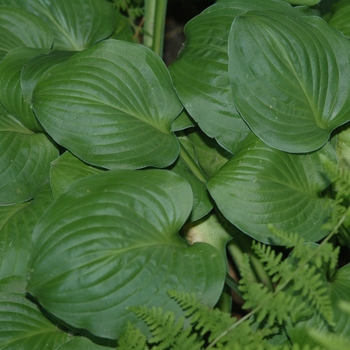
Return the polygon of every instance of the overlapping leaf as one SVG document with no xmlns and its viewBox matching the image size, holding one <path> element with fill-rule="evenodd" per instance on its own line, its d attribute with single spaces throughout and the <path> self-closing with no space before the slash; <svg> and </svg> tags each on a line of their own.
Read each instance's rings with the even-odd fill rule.
<svg viewBox="0 0 350 350">
<path fill-rule="evenodd" d="M 200 127 L 208 136 L 216 138 L 219 143 L 233 153 L 238 145 L 249 133 L 249 129 L 236 111 L 230 86 L 228 74 L 228 35 L 232 22 L 236 16 L 247 11 L 264 9 L 280 11 L 292 16 L 302 16 L 301 12 L 294 9 L 289 5 L 281 1 L 261 0 L 240 0 L 222 2 L 211 6 L 185 25 L 186 43 L 177 60 L 169 68 L 173 78 L 175 87 L 183 104 L 191 116 L 198 122 Z"/>
<path fill-rule="evenodd" d="M 53 35 L 51 30 L 41 18 L 19 7 L 11 6 L 4 6 L 0 1 L 0 61 L 6 53 L 17 47 L 30 47 L 51 49 L 53 41 Z"/>
<path fill-rule="evenodd" d="M 73 183 L 62 196 L 53 203 L 41 218 L 34 230 L 34 250 L 29 265 L 30 271 L 28 291 L 39 299 L 41 304 L 57 317 L 75 327 L 87 329 L 97 336 L 115 339 L 125 330 L 129 321 L 141 328 L 145 327 L 126 307 L 143 305 L 154 306 L 165 306 L 179 313 L 180 309 L 176 303 L 168 297 L 167 291 L 173 289 L 195 292 L 205 303 L 212 305 L 216 302 L 222 290 L 226 269 L 223 256 L 214 248 L 207 244 L 200 243 L 190 246 L 179 238 L 177 233 L 187 218 L 192 208 L 191 188 L 187 181 L 175 174 L 164 170 L 114 170 L 86 177 Z"/>
<path fill-rule="evenodd" d="M 350 104 L 350 43 L 338 32 L 329 27 L 321 18 L 313 16 L 288 16 L 272 11 L 251 11 L 236 17 L 231 29 L 229 40 L 229 75 L 234 95 L 236 107 L 255 134 L 270 146 L 289 152 L 308 152 L 318 149 L 326 143 L 332 130 L 349 120 Z"/>
<path fill-rule="evenodd" d="M 58 151 L 49 139 L 43 133 L 35 134 L 25 128 L 15 120 L 7 116 L 0 115 L 0 201 L 1 205 L 18 203 L 26 201 L 34 197 L 39 191 L 44 182 L 49 179 L 50 164 L 54 159 L 58 157 Z"/>
<path fill-rule="evenodd" d="M 50 181 L 53 195 L 56 200 L 59 197 L 71 183 L 81 178 L 101 172 L 104 170 L 97 168 L 93 167 L 86 164 L 79 159 L 68 152 L 65 152 L 59 157 L 51 163 L 50 177 Z"/>
<path fill-rule="evenodd" d="M 175 136 L 170 130 L 173 121 L 181 111 L 182 107 L 171 84 L 170 76 L 164 64 L 158 56 L 144 46 L 115 40 L 107 40 L 75 55 L 67 61 L 48 70 L 39 81 L 33 93 L 33 106 L 39 120 L 53 139 L 84 161 L 93 165 L 109 168 L 135 169 L 147 166 L 164 167 L 174 162 L 179 152 L 179 147 Z"/>
<path fill-rule="evenodd" d="M 20 47 L 10 51 L 3 59 L 0 63 L 0 101 L 7 111 L 10 114 L 20 121 L 24 126 L 33 131 L 42 131 L 42 128 L 35 116 L 29 104 L 24 99 L 20 82 L 20 78 L 22 69 L 25 64 L 34 57 L 48 50 L 34 48 Z"/>
<path fill-rule="evenodd" d="M 52 30 L 54 34 L 54 41 L 53 48 L 57 50 L 67 50 L 78 51 L 83 50 L 89 47 L 93 44 L 101 40 L 106 38 L 112 34 L 115 28 L 114 21 L 114 16 L 111 5 L 108 1 L 102 0 L 98 1 L 92 0 L 76 0 L 72 1 L 62 0 L 25 0 L 20 4 L 28 10 L 32 12 L 44 20 Z"/>
<path fill-rule="evenodd" d="M 25 278 L 27 274 L 27 265 L 31 249 L 31 234 L 36 222 L 43 212 L 52 201 L 52 197 L 49 185 L 47 183 L 33 201 L 7 206 L 0 206 L 0 279 L 6 277 L 14 275 L 19 275 Z"/>
<path fill-rule="evenodd" d="M 321 192 L 330 184 L 325 176 L 318 152 L 303 155 L 289 154 L 272 148 L 255 138 L 251 138 L 240 151 L 211 178 L 208 183 L 208 189 L 220 210 L 228 220 L 247 234 L 259 241 L 270 244 L 279 244 L 279 240 L 269 231 L 268 224 L 273 224 L 276 228 L 289 232 L 296 232 L 309 241 L 317 241 L 328 233 L 322 228 L 329 217 L 330 209 L 327 205 L 327 199 L 319 197 Z M 320 152 L 335 161 L 335 152 L 328 143 Z"/>
<path fill-rule="evenodd" d="M 47 70 L 57 64 L 63 62 L 73 55 L 75 52 L 67 51 L 51 51 L 51 52 L 37 55 L 25 64 L 21 70 L 20 81 L 20 85 L 22 90 L 22 94 L 25 102 L 31 105 L 32 103 L 32 94 L 36 84 L 39 79 L 43 74 Z"/>
<path fill-rule="evenodd" d="M 187 166 L 183 159 L 179 158 L 174 165 L 170 168 L 174 173 L 178 174 L 186 179 L 190 183 L 193 193 L 193 208 L 189 218 L 190 223 L 191 222 L 199 219 L 210 212 L 213 207 L 209 194 L 206 188 L 205 183 L 199 180 Z"/>
<path fill-rule="evenodd" d="M 59 330 L 56 325 L 52 323 L 42 314 L 37 305 L 32 302 L 25 297 L 25 279 L 18 276 L 12 276 L 0 280 L 0 350 L 19 349 L 28 349 L 32 350 L 55 349 L 60 345 L 65 343 L 74 338 L 70 334 Z"/>
<path fill-rule="evenodd" d="M 347 39 L 350 39 L 350 25 L 349 21 L 350 11 L 350 5 L 348 1 L 347 0 L 338 2 L 333 5 L 332 9 L 332 13 L 331 17 L 329 21 L 329 25 L 338 30 L 342 32 Z"/>
</svg>

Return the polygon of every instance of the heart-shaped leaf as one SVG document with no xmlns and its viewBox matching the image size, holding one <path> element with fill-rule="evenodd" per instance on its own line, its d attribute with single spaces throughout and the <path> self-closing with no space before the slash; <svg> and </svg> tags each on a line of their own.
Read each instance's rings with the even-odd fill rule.
<svg viewBox="0 0 350 350">
<path fill-rule="evenodd" d="M 58 329 L 56 325 L 50 322 L 42 313 L 36 305 L 25 297 L 25 279 L 18 276 L 12 276 L 0 280 L 0 350 L 19 349 L 28 349 L 32 350 L 55 349 L 59 346 L 71 340 L 73 336 Z"/>
<path fill-rule="evenodd" d="M 47 71 L 39 81 L 33 93 L 33 106 L 39 120 L 53 139 L 83 160 L 93 165 L 108 168 L 136 169 L 148 166 L 165 167 L 174 162 L 179 152 L 179 146 L 176 138 L 171 131 L 171 124 L 183 108 L 172 86 L 170 75 L 160 57 L 142 45 L 114 40 L 107 40 L 75 55 L 65 63 L 59 64 Z"/>
<path fill-rule="evenodd" d="M 49 26 L 54 34 L 54 41 L 53 48 L 57 50 L 67 50 L 78 51 L 83 50 L 89 47 L 93 44 L 101 40 L 106 38 L 112 34 L 115 28 L 113 11 L 110 2 L 103 0 L 98 1 L 92 0 L 76 0 L 72 1 L 60 0 L 27 0 L 21 4 L 26 7 L 25 8 L 34 13 L 45 21 Z"/>
<path fill-rule="evenodd" d="M 22 69 L 25 64 L 34 57 L 48 50 L 24 47 L 20 47 L 15 49 L 14 49 L 7 54 L 0 63 L 0 100 L 2 104 L 10 114 L 20 121 L 24 126 L 33 131 L 41 131 L 43 130 L 40 124 L 36 118 L 32 109 L 28 103 L 24 99 L 20 82 L 20 78 Z"/>
<path fill-rule="evenodd" d="M 320 197 L 320 193 L 329 185 L 329 181 L 324 173 L 319 154 L 324 154 L 330 159 L 336 162 L 336 156 L 332 147 L 328 144 L 318 152 L 300 155 L 296 154 L 289 154 L 272 148 L 255 138 L 251 138 L 238 153 L 225 164 L 208 182 L 208 189 L 223 215 L 231 222 L 247 234 L 259 241 L 270 244 L 280 244 L 279 240 L 269 231 L 268 224 L 273 224 L 275 228 L 288 232 L 296 232 L 309 241 L 317 241 L 327 234 L 323 226 L 329 217 L 330 208 L 326 206 L 328 200 Z"/>
<path fill-rule="evenodd" d="M 302 16 L 301 12 L 294 9 L 289 5 L 281 1 L 261 0 L 238 0 L 219 3 L 208 8 L 185 25 L 186 43 L 178 58 L 169 68 L 177 91 L 182 102 L 189 113 L 198 123 L 201 129 L 209 136 L 217 139 L 220 145 L 234 153 L 239 144 L 250 132 L 247 126 L 235 109 L 228 73 L 228 37 L 231 25 L 235 17 L 247 11 L 265 9 L 285 12 L 292 16 Z"/>
<path fill-rule="evenodd" d="M 34 246 L 29 267 L 30 271 L 28 291 L 36 297 L 43 306 L 56 316 L 74 327 L 83 328 L 100 337 L 115 339 L 126 329 L 128 321 L 145 330 L 143 322 L 137 319 L 128 307 L 141 305 L 167 307 L 178 315 L 182 313 L 179 307 L 168 295 L 166 291 L 174 289 L 196 293 L 205 304 L 214 305 L 222 291 L 226 268 L 223 256 L 217 249 L 207 244 L 201 243 L 190 246 L 178 237 L 177 233 L 186 220 L 192 208 L 192 192 L 189 183 L 181 177 L 171 172 L 163 170 L 115 170 L 89 176 L 75 182 L 49 207 L 36 226 L 33 234 Z"/>
<path fill-rule="evenodd" d="M 51 48 L 53 40 L 53 35 L 51 30 L 41 18 L 19 7 L 11 6 L 3 6 L 0 2 L 0 61 L 5 54 L 15 48 L 20 47 Z"/>
<path fill-rule="evenodd" d="M 71 183 L 81 178 L 101 172 L 104 170 L 97 168 L 88 165 L 70 153 L 66 152 L 59 157 L 51 163 L 50 180 L 53 196 L 56 200 L 60 196 Z"/>
<path fill-rule="evenodd" d="M 0 115 L 0 201 L 1 205 L 19 203 L 30 199 L 36 196 L 44 182 L 49 179 L 50 164 L 54 159 L 58 157 L 58 151 L 49 139 L 43 134 L 35 134 L 25 128 L 16 121 L 7 116 Z"/>
<path fill-rule="evenodd" d="M 272 11 L 250 11 L 235 18 L 229 37 L 229 75 L 237 109 L 255 134 L 270 146 L 288 152 L 301 153 L 315 150 L 326 144 L 332 130 L 349 120 L 350 106 L 350 43 L 338 32 L 317 16 L 288 16 Z"/>
<path fill-rule="evenodd" d="M 26 278 L 27 272 L 27 267 L 31 246 L 31 235 L 36 222 L 43 212 L 52 201 L 52 196 L 49 184 L 46 184 L 33 201 L 7 206 L 0 206 L 0 279 L 6 277 L 14 275 L 20 275 Z"/>
</svg>

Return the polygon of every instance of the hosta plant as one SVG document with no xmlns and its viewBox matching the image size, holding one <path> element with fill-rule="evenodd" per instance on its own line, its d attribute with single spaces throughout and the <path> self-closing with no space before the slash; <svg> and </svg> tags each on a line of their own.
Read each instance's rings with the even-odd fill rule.
<svg viewBox="0 0 350 350">
<path fill-rule="evenodd" d="M 324 19 L 315 1 L 247 0 L 219 0 L 185 25 L 186 41 L 175 62 L 167 68 L 159 55 L 146 46 L 135 42 L 128 20 L 118 10 L 123 2 L 102 0 L 0 0 L 0 349 L 85 349 L 132 348 L 136 338 L 144 348 L 179 348 L 179 334 L 182 348 L 232 346 L 234 335 L 247 335 L 246 342 L 236 342 L 237 348 L 327 346 L 323 336 L 335 336 L 338 345 L 350 338 L 346 308 L 350 283 L 347 261 L 337 270 L 338 247 L 349 248 L 347 201 L 350 192 L 348 188 L 350 97 L 350 44 L 346 35 L 348 3 L 341 1 Z M 245 300 L 244 308 L 248 310 L 241 320 L 230 319 L 231 289 Z M 231 278 L 233 266 L 241 276 L 240 286 Z M 165 329 L 176 329 L 163 344 Z M 207 322 L 206 313 L 222 323 Z M 151 48 L 162 46 L 153 41 Z"/>
</svg>

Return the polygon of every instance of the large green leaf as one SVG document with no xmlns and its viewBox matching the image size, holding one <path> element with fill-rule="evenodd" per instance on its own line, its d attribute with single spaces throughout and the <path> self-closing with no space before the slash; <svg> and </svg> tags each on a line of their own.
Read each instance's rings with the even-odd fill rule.
<svg viewBox="0 0 350 350">
<path fill-rule="evenodd" d="M 49 179 L 50 164 L 54 159 L 58 157 L 58 151 L 49 139 L 43 134 L 35 134 L 25 128 L 15 120 L 7 116 L 0 115 L 0 205 L 18 203 L 26 201 L 36 196 L 44 182 Z"/>
<path fill-rule="evenodd" d="M 95 43 L 110 36 L 114 31 L 115 27 L 114 22 L 114 16 L 111 5 L 107 0 L 76 0 L 72 1 L 68 0 L 26 0 L 21 3 L 25 8 L 34 13 L 45 21 L 49 26 L 54 34 L 54 41 L 53 48 L 57 50 L 67 50 L 78 51 L 86 49 Z"/>
<path fill-rule="evenodd" d="M 155 53 L 141 45 L 115 40 L 107 40 L 75 55 L 65 63 L 59 64 L 47 71 L 39 81 L 33 93 L 33 105 L 38 118 L 52 138 L 84 161 L 93 165 L 109 168 L 135 169 L 147 166 L 164 167 L 174 162 L 179 152 L 178 142 L 171 130 L 171 124 L 183 108 L 172 86 L 170 76 L 163 62 Z"/>
<path fill-rule="evenodd" d="M 42 313 L 36 305 L 25 297 L 25 279 L 18 276 L 12 276 L 0 280 L 0 350 L 11 350 L 28 349 L 32 350 L 55 349 L 59 346 L 71 340 L 73 336 L 60 330 L 57 326 L 49 321 Z"/>
<path fill-rule="evenodd" d="M 27 11 L 19 7 L 9 6 L 3 6 L 0 2 L 0 61 L 5 54 L 15 48 L 26 46 L 24 47 L 47 48 L 47 49 L 51 48 L 53 40 L 53 35 L 51 30 L 42 19 Z"/>
<path fill-rule="evenodd" d="M 235 109 L 228 74 L 228 38 L 231 25 L 235 17 L 247 11 L 265 9 L 282 11 L 294 16 L 302 16 L 301 12 L 294 9 L 286 3 L 270 0 L 239 0 L 235 1 L 218 3 L 208 8 L 185 25 L 186 42 L 177 60 L 169 67 L 175 86 L 180 98 L 188 112 L 198 123 L 201 128 L 207 135 L 216 139 L 224 147 L 234 153 L 239 144 L 249 133 L 249 129 Z"/>
<path fill-rule="evenodd" d="M 192 208 L 191 188 L 188 182 L 174 173 L 164 170 L 115 170 L 89 176 L 73 183 L 48 209 L 39 221 L 34 230 L 34 246 L 29 267 L 30 271 L 28 291 L 36 297 L 43 306 L 56 316 L 74 327 L 83 328 L 98 336 L 115 339 L 126 329 L 128 321 L 145 330 L 143 322 L 137 319 L 127 308 L 133 306 L 163 306 L 175 311 L 178 316 L 181 312 L 179 306 L 167 296 L 167 291 L 175 289 L 196 293 L 205 304 L 214 305 L 222 291 L 226 268 L 223 256 L 217 249 L 207 244 L 201 243 L 190 246 L 178 237 L 177 233 L 186 220 Z"/>
<path fill-rule="evenodd" d="M 236 17 L 231 30 L 229 40 L 229 75 L 233 90 L 236 107 L 253 131 L 268 145 L 289 152 L 309 152 L 322 147 L 327 141 L 332 130 L 350 119 L 350 43 L 338 32 L 317 16 L 288 16 L 272 11 L 251 11 Z"/>
<path fill-rule="evenodd" d="M 22 88 L 20 82 L 21 72 L 26 63 L 34 57 L 49 50 L 24 47 L 20 47 L 10 51 L 0 62 L 0 100 L 2 104 L 10 114 L 20 121 L 24 126 L 33 131 L 42 131 L 43 129 L 36 118 L 32 109 L 31 109 L 30 104 L 26 102 L 23 96 Z"/>
<path fill-rule="evenodd" d="M 26 278 L 27 272 L 27 265 L 31 248 L 31 235 L 36 222 L 43 212 L 52 201 L 52 197 L 49 184 L 46 184 L 33 201 L 7 206 L 0 206 L 0 279 L 6 277 L 13 275 L 20 275 Z"/>
<path fill-rule="evenodd" d="M 322 280 L 323 286 L 329 290 L 329 295 L 334 315 L 335 326 L 333 328 L 329 327 L 322 317 L 319 312 L 315 312 L 312 316 L 306 320 L 303 320 L 294 324 L 290 323 L 286 328 L 289 337 L 293 343 L 297 343 L 302 346 L 308 345 L 313 348 L 319 345 L 316 340 L 311 338 L 309 333 L 311 329 L 321 334 L 336 334 L 341 336 L 349 342 L 350 342 L 350 335 L 349 314 L 340 308 L 340 302 L 350 302 L 349 292 L 350 286 L 350 264 L 341 267 L 328 281 L 326 275 Z"/>
<path fill-rule="evenodd" d="M 335 162 L 336 156 L 332 147 L 328 144 L 318 152 L 302 155 L 285 153 L 272 148 L 255 138 L 251 138 L 234 157 L 229 160 L 208 182 L 208 189 L 220 210 L 228 220 L 247 234 L 259 241 L 270 244 L 279 244 L 279 240 L 269 231 L 268 224 L 273 224 L 276 228 L 289 232 L 296 232 L 309 241 L 317 241 L 328 233 L 322 228 L 330 215 L 330 208 L 326 206 L 328 200 L 320 197 L 320 193 L 328 186 L 329 182 L 324 173 L 319 154 L 324 154 Z"/>
</svg>

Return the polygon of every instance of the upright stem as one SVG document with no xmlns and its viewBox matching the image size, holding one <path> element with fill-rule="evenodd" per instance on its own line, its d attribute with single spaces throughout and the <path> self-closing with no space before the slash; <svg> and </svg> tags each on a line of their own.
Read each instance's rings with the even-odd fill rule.
<svg viewBox="0 0 350 350">
<path fill-rule="evenodd" d="M 145 12 L 144 33 L 144 37 L 143 44 L 153 50 L 157 54 L 162 57 L 163 55 L 164 30 L 167 4 L 167 0 L 145 0 Z"/>
</svg>

